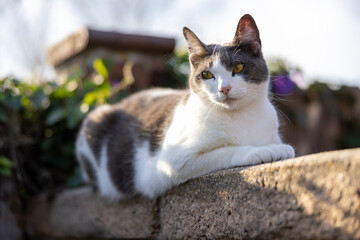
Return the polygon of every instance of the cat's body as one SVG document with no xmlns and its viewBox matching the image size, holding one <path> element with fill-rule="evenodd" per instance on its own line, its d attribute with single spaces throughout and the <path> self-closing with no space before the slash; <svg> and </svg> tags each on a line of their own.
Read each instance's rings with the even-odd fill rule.
<svg viewBox="0 0 360 240">
<path fill-rule="evenodd" d="M 158 196 L 173 186 L 213 171 L 238 166 L 250 165 L 290 158 L 294 156 L 293 147 L 281 143 L 278 133 L 279 126 L 276 111 L 268 99 L 269 77 L 267 68 L 261 52 L 261 45 L 258 31 L 254 21 L 248 14 L 240 20 L 233 43 L 222 45 L 205 45 L 189 30 L 184 27 L 184 34 L 188 44 L 190 54 L 191 72 L 189 79 L 190 90 L 153 89 L 141 92 L 133 95 L 114 106 L 107 105 L 97 108 L 87 116 L 78 137 L 76 154 L 83 171 L 84 178 L 95 185 L 102 196 L 114 200 L 139 194 L 149 197 Z"/>
</svg>

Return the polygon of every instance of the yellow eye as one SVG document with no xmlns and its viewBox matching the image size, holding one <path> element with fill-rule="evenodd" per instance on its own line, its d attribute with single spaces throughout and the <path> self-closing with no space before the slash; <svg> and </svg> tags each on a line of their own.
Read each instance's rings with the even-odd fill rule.
<svg viewBox="0 0 360 240">
<path fill-rule="evenodd" d="M 203 71 L 201 74 L 204 79 L 210 79 L 214 78 L 214 75 L 209 71 Z"/>
<path fill-rule="evenodd" d="M 243 63 L 240 63 L 236 64 L 233 68 L 233 73 L 236 74 L 242 72 L 244 68 L 244 64 Z"/>
</svg>

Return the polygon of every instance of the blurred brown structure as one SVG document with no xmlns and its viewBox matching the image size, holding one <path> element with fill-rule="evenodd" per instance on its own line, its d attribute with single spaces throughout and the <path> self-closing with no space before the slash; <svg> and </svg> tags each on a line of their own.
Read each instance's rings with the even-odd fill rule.
<svg viewBox="0 0 360 240">
<path fill-rule="evenodd" d="M 164 60 L 164 56 L 173 52 L 175 45 L 175 39 L 150 36 L 127 34 L 116 32 L 112 32 L 100 31 L 83 27 L 54 45 L 48 48 L 47 53 L 48 61 L 55 67 L 57 74 L 60 79 L 65 79 L 67 75 L 75 70 L 80 69 L 90 75 L 93 71 L 93 64 L 94 60 L 100 58 L 112 61 L 112 67 L 110 68 L 108 77 L 111 82 L 119 82 L 124 78 L 125 72 L 130 73 L 135 80 L 132 89 L 139 89 L 151 86 L 161 86 L 166 81 L 167 75 Z"/>
<path fill-rule="evenodd" d="M 298 156 L 325 151 L 350 148 L 360 147 L 360 89 L 356 87 L 343 86 L 338 89 L 331 89 L 328 85 L 320 83 L 314 83 L 308 89 L 302 90 L 297 88 L 293 93 L 287 96 L 280 97 L 279 101 L 274 100 L 275 104 L 280 111 L 279 116 L 281 120 L 281 133 L 284 141 L 294 146 Z"/>
</svg>

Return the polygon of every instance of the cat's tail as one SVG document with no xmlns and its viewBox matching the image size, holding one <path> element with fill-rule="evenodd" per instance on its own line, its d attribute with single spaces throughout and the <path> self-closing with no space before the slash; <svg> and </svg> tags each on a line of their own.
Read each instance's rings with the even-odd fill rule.
<svg viewBox="0 0 360 240">
<path fill-rule="evenodd" d="M 112 179 L 109 167 L 109 160 L 107 148 L 108 143 L 109 131 L 113 131 L 108 127 L 117 124 L 113 122 L 116 117 L 112 108 L 108 105 L 103 105 L 95 109 L 87 115 L 83 122 L 76 141 L 76 148 L 75 152 L 77 160 L 80 166 L 82 176 L 85 182 L 92 186 L 102 197 L 112 201 L 116 201 L 125 198 L 127 195 L 118 189 L 114 180 Z"/>
<path fill-rule="evenodd" d="M 77 138 L 76 145 L 76 151 L 75 149 L 76 158 L 79 164 L 82 177 L 84 181 L 84 182 L 92 186 L 94 190 L 97 190 L 96 169 L 96 166 L 94 166 L 95 157 L 93 156 L 85 138 L 83 131 L 80 131 Z"/>
</svg>

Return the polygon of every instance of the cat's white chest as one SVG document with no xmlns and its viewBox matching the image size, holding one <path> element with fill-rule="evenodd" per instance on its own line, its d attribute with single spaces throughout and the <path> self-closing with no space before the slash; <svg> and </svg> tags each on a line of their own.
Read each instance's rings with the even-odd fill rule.
<svg viewBox="0 0 360 240">
<path fill-rule="evenodd" d="M 187 149 L 191 149 L 195 152 L 206 152 L 218 148 L 226 146 L 261 145 L 272 143 L 277 143 L 277 133 L 278 125 L 276 113 L 272 105 L 267 100 L 248 109 L 244 109 L 240 111 L 229 113 L 225 113 L 218 111 L 209 112 L 209 110 L 201 108 L 196 98 L 189 100 L 188 105 L 178 108 L 175 114 L 174 119 L 165 137 L 164 144 L 170 146 L 180 146 Z"/>
<path fill-rule="evenodd" d="M 271 124 L 275 122 L 274 116 L 271 114 L 271 110 L 269 108 L 268 112 L 261 112 L 251 111 L 241 112 L 231 115 L 232 114 L 221 116 L 214 116 L 214 119 L 209 119 L 205 130 L 205 127 L 202 132 L 199 132 L 200 140 L 200 144 L 203 143 L 205 148 L 217 148 L 227 146 L 262 145 L 270 143 L 269 137 L 272 138 L 269 134 L 278 132 L 276 124 Z"/>
<path fill-rule="evenodd" d="M 263 106 L 258 106 L 253 109 L 245 109 L 236 113 L 223 116 L 222 124 L 218 124 L 215 122 L 209 124 L 209 129 L 214 128 L 213 137 L 220 143 L 222 142 L 225 146 L 230 145 L 240 146 L 249 145 L 256 146 L 274 143 L 272 141 L 277 133 L 277 129 L 278 127 L 276 114 L 271 105 L 264 104 Z M 216 133 L 219 137 L 216 138 Z"/>
</svg>

